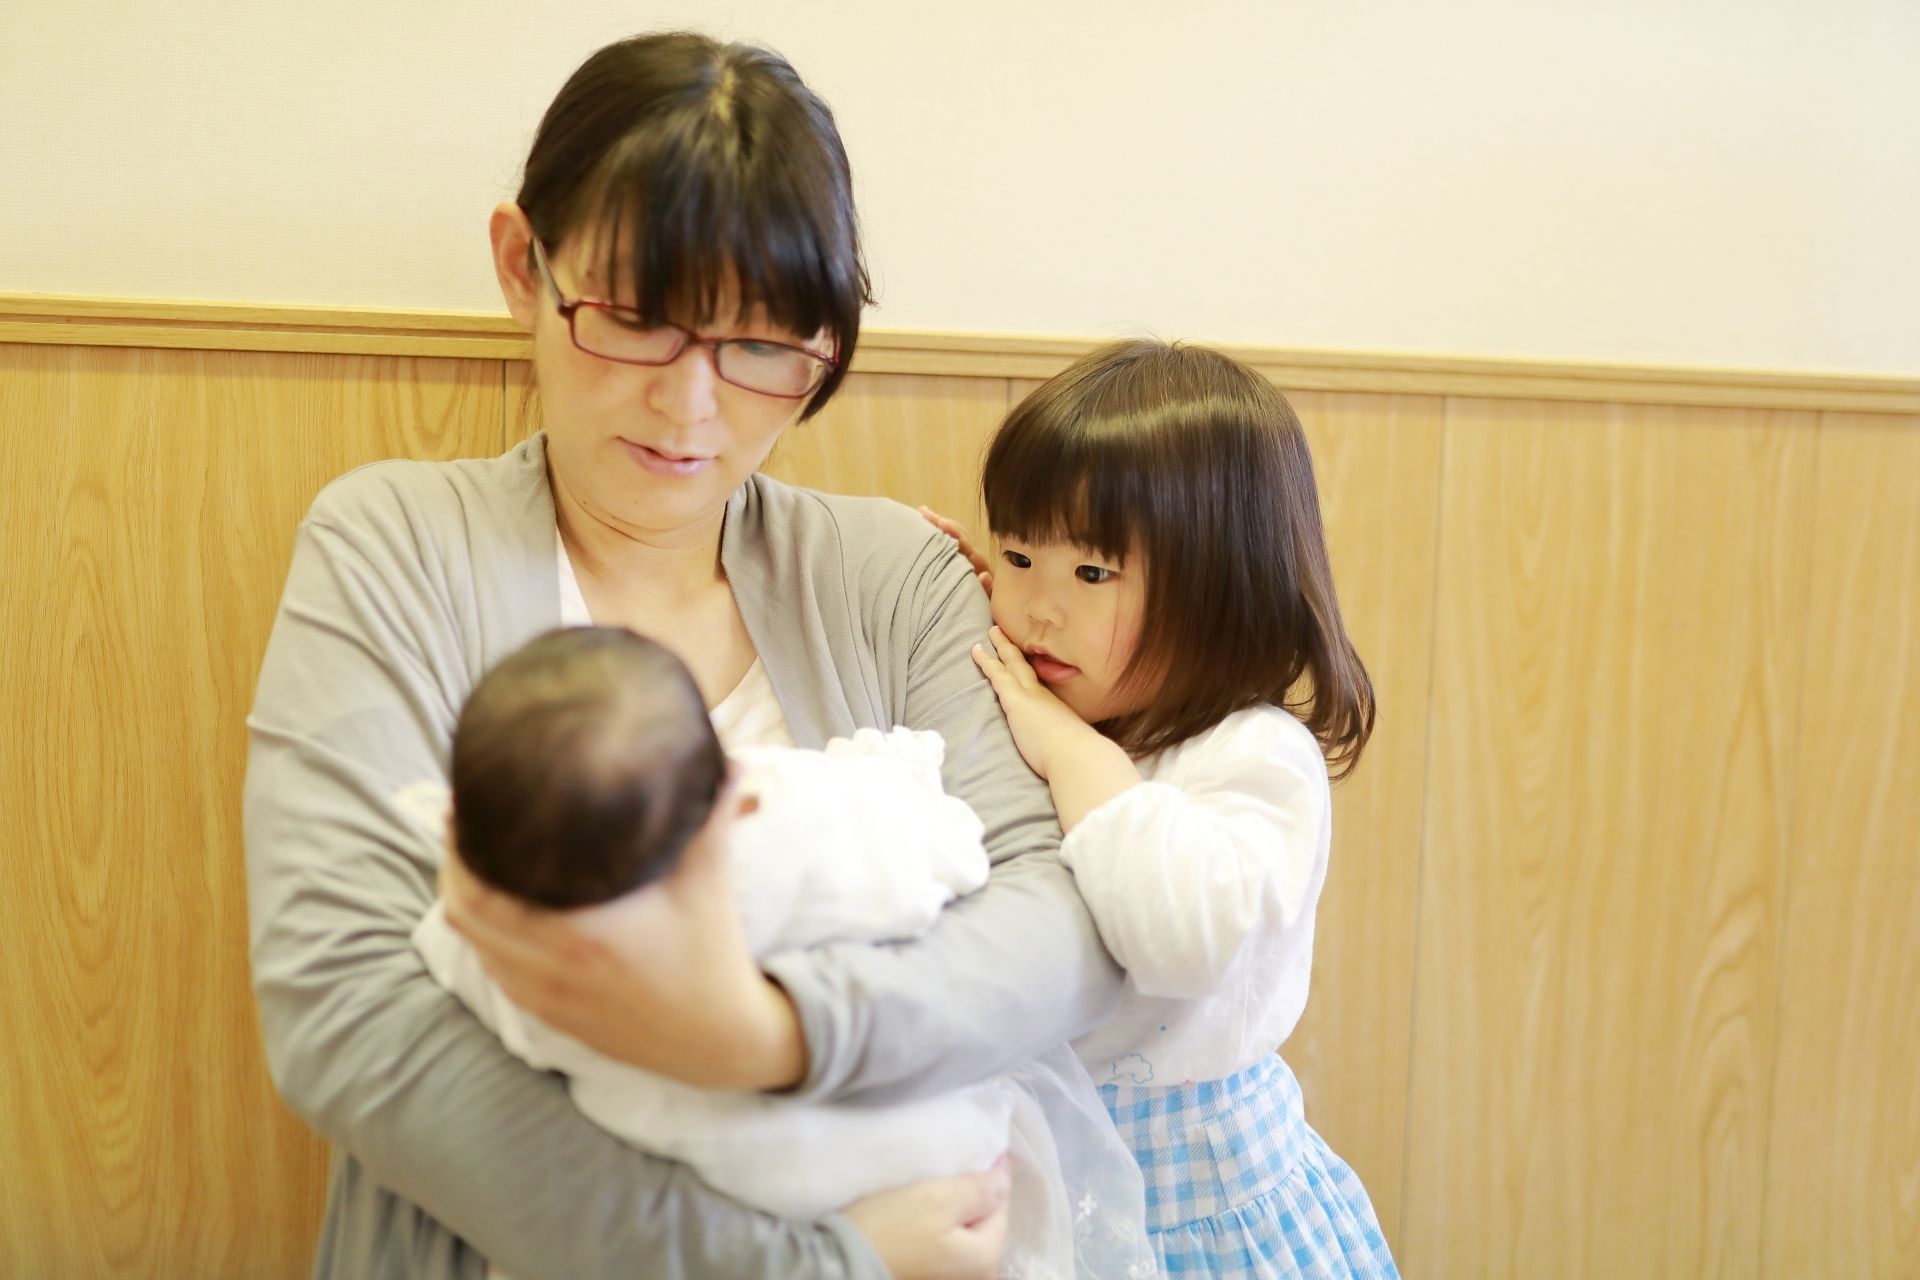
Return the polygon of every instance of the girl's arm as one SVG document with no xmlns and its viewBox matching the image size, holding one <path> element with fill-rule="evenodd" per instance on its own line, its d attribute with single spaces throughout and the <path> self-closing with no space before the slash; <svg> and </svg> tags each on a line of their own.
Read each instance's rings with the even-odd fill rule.
<svg viewBox="0 0 1920 1280">
<path fill-rule="evenodd" d="M 365 1168 L 368 1177 L 432 1218 L 399 1205 L 388 1220 L 346 1225 L 355 1233 L 452 1231 L 521 1280 L 654 1274 L 684 1279 L 883 1276 L 886 1270 L 845 1218 L 794 1224 L 751 1212 L 713 1192 L 678 1166 L 643 1155 L 589 1123 L 571 1103 L 560 1080 L 519 1063 L 425 971 L 409 935 L 431 900 L 438 849 L 395 801 L 408 784 L 445 781 L 444 756 L 467 666 L 431 555 L 422 555 L 407 516 L 382 489 L 375 471 L 323 494 L 300 534 L 253 707 L 245 811 L 253 973 L 269 1061 L 277 1088 L 297 1113 Z"/>
<path fill-rule="evenodd" d="M 953 544 L 898 506 L 851 507 L 840 501 L 843 537 L 883 548 L 909 548 L 903 574 L 899 556 L 854 564 L 850 590 L 878 649 L 889 655 L 905 725 L 941 732 L 947 749 L 943 778 L 947 791 L 968 803 L 982 819 L 994 868 L 987 887 L 948 908 L 928 936 L 898 946 L 835 945 L 773 959 L 767 969 L 791 995 L 804 1027 L 810 1063 L 798 1091 L 807 1096 L 891 1099 L 923 1096 L 1002 1071 L 1099 1025 L 1116 1007 L 1124 985 L 1058 852 L 1059 830 L 1045 784 L 1022 762 L 991 689 L 969 657 L 991 625 L 987 598 Z"/>
<path fill-rule="evenodd" d="M 1202 998 L 1230 982 L 1243 965 L 1278 948 L 1306 920 L 1324 874 L 1329 807 L 1325 766 L 1311 735 L 1280 708 L 1263 708 L 1236 714 L 1201 738 L 1180 746 L 1176 785 L 1153 780 L 1131 787 L 1090 812 L 1067 837 L 1062 851 L 1109 947 L 1142 995 L 1176 999 Z"/>
<path fill-rule="evenodd" d="M 1282 709 L 1269 707 L 1242 712 L 1176 749 L 1179 786 L 1146 781 L 1122 750 L 1083 722 L 1037 679 L 1022 653 L 994 628 L 991 647 L 977 646 L 974 657 L 992 684 L 1023 756 L 1047 780 L 1067 833 L 1062 853 L 1110 951 L 1142 994 L 1165 998 L 1201 998 L 1224 984 L 1245 959 L 1278 947 L 1305 917 L 1324 871 L 1328 803 L 1325 764 L 1310 733 Z"/>
</svg>

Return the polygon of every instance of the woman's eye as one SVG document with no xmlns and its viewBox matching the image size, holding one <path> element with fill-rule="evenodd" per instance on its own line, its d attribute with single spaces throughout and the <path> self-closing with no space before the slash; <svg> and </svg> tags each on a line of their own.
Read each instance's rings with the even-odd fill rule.
<svg viewBox="0 0 1920 1280">
<path fill-rule="evenodd" d="M 1003 557 L 1010 566 L 1019 569 L 1025 569 L 1031 566 L 1031 560 L 1023 554 L 1012 550 L 1003 551 Z"/>
<path fill-rule="evenodd" d="M 1083 564 L 1076 568 L 1076 574 L 1081 581 L 1090 585 L 1095 585 L 1110 579 L 1113 575 L 1113 571 L 1099 566 Z"/>
<path fill-rule="evenodd" d="M 741 339 L 736 341 L 739 349 L 744 355 L 755 358 L 776 358 L 788 353 L 790 349 L 786 345 L 772 342 Z"/>
</svg>

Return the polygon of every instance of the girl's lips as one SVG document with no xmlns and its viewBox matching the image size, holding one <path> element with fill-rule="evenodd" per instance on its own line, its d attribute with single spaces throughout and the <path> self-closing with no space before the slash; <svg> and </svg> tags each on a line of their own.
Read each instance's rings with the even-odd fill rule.
<svg viewBox="0 0 1920 1280">
<path fill-rule="evenodd" d="M 1080 673 L 1078 668 L 1043 653 L 1031 653 L 1026 656 L 1036 675 L 1044 684 L 1053 685 L 1064 683 Z"/>
<path fill-rule="evenodd" d="M 712 457 L 678 457 L 622 438 L 621 442 L 635 462 L 650 473 L 671 478 L 685 478 L 695 475 L 713 462 Z"/>
</svg>

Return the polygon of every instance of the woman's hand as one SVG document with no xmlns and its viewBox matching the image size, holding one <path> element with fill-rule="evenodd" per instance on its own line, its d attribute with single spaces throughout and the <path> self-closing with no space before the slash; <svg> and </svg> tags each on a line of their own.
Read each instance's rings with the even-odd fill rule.
<svg viewBox="0 0 1920 1280">
<path fill-rule="evenodd" d="M 993 582 L 993 576 L 990 565 L 985 556 L 974 547 L 966 531 L 962 526 L 922 505 L 917 509 L 922 516 L 957 543 L 959 551 L 969 563 L 984 591 L 991 597 Z"/>
<path fill-rule="evenodd" d="M 512 1001 L 549 1025 L 610 1057 L 692 1084 L 713 1088 L 752 1090 L 791 1086 L 803 1078 L 808 1059 L 796 1012 L 782 989 L 759 971 L 748 950 L 726 875 L 725 850 L 703 832 L 688 846 L 678 869 L 655 883 L 603 905 L 571 911 L 539 910 L 493 890 L 472 876 L 451 847 L 440 877 L 449 922 L 472 944 L 486 971 Z"/>
<path fill-rule="evenodd" d="M 994 1280 L 1007 1237 L 1010 1164 L 1005 1155 L 986 1172 L 920 1182 L 866 1197 L 844 1210 L 844 1215 L 861 1233 L 888 1268 L 895 1280 Z"/>
</svg>

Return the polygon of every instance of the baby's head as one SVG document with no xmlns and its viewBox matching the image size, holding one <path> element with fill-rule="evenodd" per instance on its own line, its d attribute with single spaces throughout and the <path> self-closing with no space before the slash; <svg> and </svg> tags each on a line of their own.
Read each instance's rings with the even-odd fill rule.
<svg viewBox="0 0 1920 1280">
<path fill-rule="evenodd" d="M 1325 546 L 1311 460 L 1302 426 L 1283 395 L 1260 374 L 1224 354 L 1202 347 L 1138 339 L 1096 349 L 1041 386 L 1012 410 L 990 445 L 983 472 L 985 509 L 1002 558 L 994 567 L 995 622 L 1033 659 L 1036 672 L 1076 713 L 1137 755 L 1163 749 L 1205 731 L 1237 711 L 1263 704 L 1288 706 L 1314 731 L 1337 773 L 1352 765 L 1372 728 L 1372 684 L 1343 629 Z"/>
<path fill-rule="evenodd" d="M 672 871 L 686 846 L 707 822 L 726 781 L 727 763 L 696 685 L 682 663 L 661 645 L 619 628 L 585 627 L 554 630 L 537 638 L 488 672 L 469 697 L 455 730 L 452 754 L 453 836 L 462 861 L 484 883 L 529 903 L 557 909 L 593 905 L 619 897 Z"/>
</svg>

